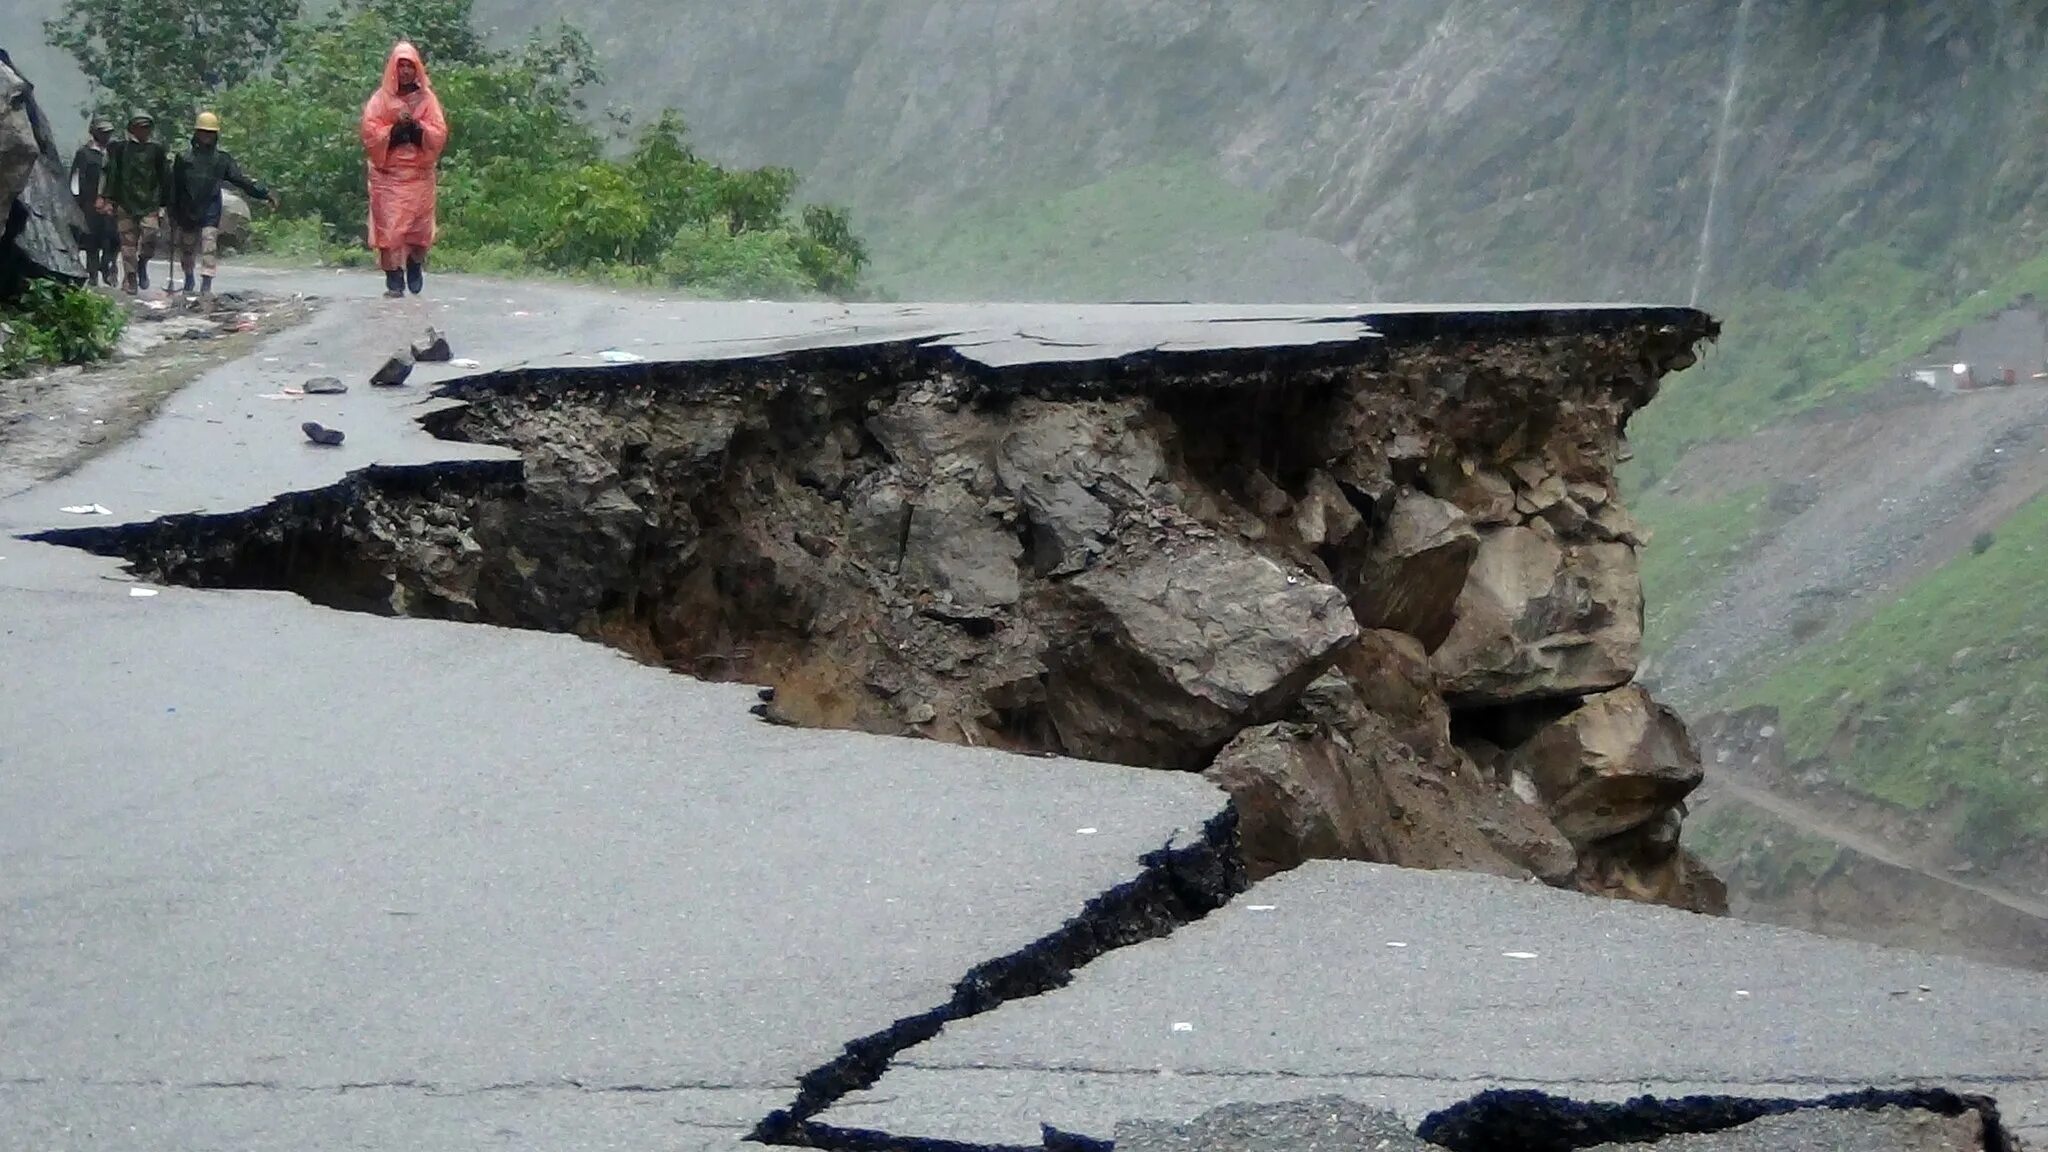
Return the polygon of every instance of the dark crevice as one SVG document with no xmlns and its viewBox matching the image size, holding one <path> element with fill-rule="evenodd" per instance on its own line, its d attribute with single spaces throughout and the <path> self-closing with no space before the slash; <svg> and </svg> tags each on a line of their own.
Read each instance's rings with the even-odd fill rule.
<svg viewBox="0 0 2048 1152">
<path fill-rule="evenodd" d="M 1649 1143 L 1676 1135 L 1717 1133 L 1772 1116 L 1812 1109 L 1875 1111 L 1888 1108 L 1924 1111 L 1951 1118 L 1974 1110 L 1984 1122 L 1984 1152 L 2017 1152 L 1994 1099 L 1936 1088 L 1858 1091 L 1806 1101 L 1713 1096 L 1667 1099 L 1645 1096 L 1621 1103 L 1586 1103 L 1531 1090 L 1489 1091 L 1427 1117 L 1417 1132 L 1421 1139 L 1457 1152 L 1566 1152 L 1603 1145 Z"/>
<path fill-rule="evenodd" d="M 1161 937 L 1220 908 L 1248 886 L 1236 846 L 1236 811 L 1228 808 L 1205 824 L 1197 841 L 1180 846 L 1169 845 L 1144 857 L 1141 875 L 1094 898 L 1065 926 L 1013 953 L 979 964 L 958 982 L 947 1002 L 848 1044 L 839 1057 L 802 1077 L 792 1105 L 765 1118 L 749 1138 L 761 1143 L 858 1152 L 883 1148 L 934 1152 L 991 1146 L 912 1140 L 872 1131 L 821 1124 L 815 1118 L 847 1095 L 875 1085 L 897 1055 L 938 1035 L 947 1024 L 986 1013 L 1009 1001 L 1043 994 L 1069 984 L 1076 970 L 1114 949 Z"/>
</svg>

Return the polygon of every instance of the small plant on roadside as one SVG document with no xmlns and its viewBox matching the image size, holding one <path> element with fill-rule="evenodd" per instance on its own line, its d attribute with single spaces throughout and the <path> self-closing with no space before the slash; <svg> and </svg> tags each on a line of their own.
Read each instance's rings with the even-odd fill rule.
<svg viewBox="0 0 2048 1152">
<path fill-rule="evenodd" d="M 85 363 L 106 358 L 117 345 L 126 320 L 118 305 L 107 296 L 51 280 L 30 280 L 19 299 L 0 306 L 0 322 L 8 331 L 4 345 L 0 345 L 0 375 L 14 376 L 38 366 Z"/>
<path fill-rule="evenodd" d="M 1976 535 L 1972 542 L 1971 549 L 1973 554 L 1980 556 L 1991 550 L 1997 541 L 1994 533 L 1986 531 Z"/>
</svg>

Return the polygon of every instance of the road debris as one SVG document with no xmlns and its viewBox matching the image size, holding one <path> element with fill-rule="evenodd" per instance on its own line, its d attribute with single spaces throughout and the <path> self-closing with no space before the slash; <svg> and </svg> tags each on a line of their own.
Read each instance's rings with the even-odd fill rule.
<svg viewBox="0 0 2048 1152">
<path fill-rule="evenodd" d="M 67 514 L 82 515 L 109 516 L 113 514 L 111 510 L 100 504 L 95 503 L 87 505 L 76 505 L 63 507 L 61 511 Z"/>
<path fill-rule="evenodd" d="M 449 362 L 452 358 L 452 351 L 444 335 L 437 329 L 429 326 L 423 340 L 414 343 L 411 348 L 412 358 L 417 362 Z"/>
<path fill-rule="evenodd" d="M 344 434 L 341 430 L 328 428 L 316 422 L 308 421 L 301 426 L 304 433 L 311 442 L 317 445 L 331 447 L 340 445 L 344 439 Z"/>
<path fill-rule="evenodd" d="M 347 385 L 335 377 L 327 376 L 308 379 L 303 386 L 303 393 L 311 395 L 321 395 L 342 394 L 347 392 Z"/>
<path fill-rule="evenodd" d="M 388 387 L 403 385 L 409 377 L 413 368 L 413 361 L 409 354 L 398 354 L 391 357 L 372 375 L 370 382 L 373 386 Z"/>
<path fill-rule="evenodd" d="M 159 590 L 155 589 L 138 587 L 130 589 L 128 594 L 132 598 L 147 598 L 159 596 Z"/>
</svg>

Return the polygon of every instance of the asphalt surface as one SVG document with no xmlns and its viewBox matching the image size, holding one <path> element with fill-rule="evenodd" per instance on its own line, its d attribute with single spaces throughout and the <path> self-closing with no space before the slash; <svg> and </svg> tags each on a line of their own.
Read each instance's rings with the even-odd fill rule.
<svg viewBox="0 0 2048 1152">
<path fill-rule="evenodd" d="M 564 287 L 437 278 L 429 300 L 380 301 L 374 276 L 231 272 L 223 285 L 326 296 L 314 321 L 199 379 L 136 438 L 69 475 L 0 501 L 0 1054 L 0 1146 L 53 1149 L 729 1148 L 847 1043 L 943 1003 L 975 964 L 1019 951 L 1139 872 L 1145 853 L 1190 841 L 1224 801 L 1199 778 L 759 724 L 748 688 L 698 684 L 568 637 L 334 613 L 284 594 L 145 588 L 102 559 L 17 538 L 47 528 L 249 508 L 371 465 L 426 465 L 495 450 L 435 442 L 417 427 L 431 384 L 471 370 L 714 358 L 883 340 L 935 339 L 986 365 L 1371 338 L 1353 309 L 698 304 Z M 2037 978 L 1465 878 L 1330 865 L 1281 879 L 1167 940 L 1110 953 L 1061 990 L 955 1024 L 824 1119 L 916 1135 L 1036 1144 L 1040 1122 L 1106 1135 L 1122 1120 L 1186 1120 L 1218 1105 L 1341 1093 L 1407 1118 L 1496 1082 L 1564 1085 L 1599 1094 L 1647 1083 L 1791 1092 L 1927 1076 L 1999 1083 L 2014 1110 L 2039 1122 L 2048 984 Z M 407 388 L 371 390 L 367 373 L 432 323 L 481 368 L 422 365 Z M 1397 324 L 1525 324 L 1550 312 L 1380 310 Z M 322 374 L 343 377 L 348 395 L 284 399 L 279 389 Z M 347 431 L 341 449 L 308 446 L 297 427 L 309 418 Z"/>
<path fill-rule="evenodd" d="M 1419 873 L 1362 864 L 1319 863 L 1259 885 L 1226 909 L 1167 938 L 1112 953 L 1085 969 L 1068 988 L 998 1008 L 910 1052 L 873 1088 L 825 1114 L 829 1124 L 976 1142 L 1034 1142 L 1038 1124 L 1104 1136 L 1121 1120 L 1187 1121 L 1219 1102 L 1271 1103 L 1339 1093 L 1413 1121 L 1488 1086 L 1537 1087 L 1589 1099 L 1704 1093 L 1812 1098 L 1847 1089 L 1931 1084 L 1997 1095 L 2015 1126 L 2048 1125 L 2048 977 L 1467 875 Z"/>
</svg>

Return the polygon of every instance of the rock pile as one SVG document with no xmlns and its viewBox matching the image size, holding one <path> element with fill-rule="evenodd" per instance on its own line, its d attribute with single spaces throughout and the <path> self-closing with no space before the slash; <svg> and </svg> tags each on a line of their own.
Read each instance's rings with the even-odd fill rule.
<svg viewBox="0 0 2048 1152">
<path fill-rule="evenodd" d="M 775 685 L 774 718 L 1210 774 L 1237 798 L 1247 861 L 1261 875 L 1319 856 L 1471 869 L 1703 910 L 1725 910 L 1722 888 L 1677 842 L 1685 796 L 1700 782 L 1700 762 L 1680 721 L 1632 683 L 1640 658 L 1642 608 L 1634 529 L 1613 480 L 1626 419 L 1713 328 L 1690 313 L 1512 332 L 1421 333 L 1342 353 L 1220 364 L 1198 353 L 1123 364 L 1113 373 L 990 377 L 904 347 L 634 370 L 477 378 L 443 390 L 468 402 L 430 418 L 440 435 L 518 448 L 525 462 L 519 480 L 383 487 L 368 481 L 323 513 L 300 498 L 240 532 L 264 555 L 320 556 L 327 570 L 256 573 L 231 539 L 134 548 L 143 565 L 172 580 L 278 584 L 383 610 L 578 632 L 692 674 Z"/>
</svg>

